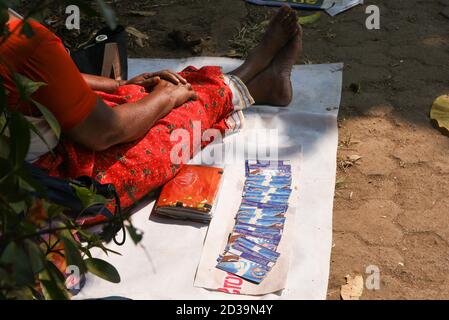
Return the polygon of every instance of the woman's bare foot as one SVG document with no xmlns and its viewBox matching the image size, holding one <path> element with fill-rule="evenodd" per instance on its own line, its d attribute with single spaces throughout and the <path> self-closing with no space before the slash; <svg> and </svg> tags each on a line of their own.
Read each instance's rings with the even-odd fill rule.
<svg viewBox="0 0 449 320">
<path fill-rule="evenodd" d="M 251 51 L 247 59 L 242 66 L 231 72 L 233 74 L 240 78 L 245 83 L 247 83 L 266 68 L 268 67 L 277 54 L 289 41 L 294 35 L 298 33 L 299 29 L 296 12 L 288 6 L 283 6 L 271 20 L 266 32 L 258 46 Z"/>
<path fill-rule="evenodd" d="M 268 68 L 259 74 L 247 84 L 248 89 L 255 100 L 257 104 L 263 104 L 279 106 L 286 106 L 291 103 L 292 97 L 291 72 L 294 64 L 302 49 L 302 30 L 298 25 L 299 31 L 276 56 Z"/>
</svg>

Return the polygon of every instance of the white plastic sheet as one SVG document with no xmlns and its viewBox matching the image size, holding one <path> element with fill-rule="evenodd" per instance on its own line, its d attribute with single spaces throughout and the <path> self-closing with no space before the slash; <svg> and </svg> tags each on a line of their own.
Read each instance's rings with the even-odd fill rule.
<svg viewBox="0 0 449 320">
<path fill-rule="evenodd" d="M 280 158 L 295 157 L 302 153 L 298 182 L 300 186 L 292 243 L 292 253 L 289 273 L 285 289 L 280 292 L 257 297 L 226 294 L 195 287 L 194 282 L 208 228 L 197 223 L 181 222 L 155 217 L 149 218 L 154 203 L 149 204 L 133 215 L 133 223 L 145 233 L 141 245 L 135 246 L 130 239 L 122 248 L 110 243 L 109 248 L 120 252 L 122 256 L 110 254 L 108 258 L 101 252 L 95 252 L 96 256 L 107 260 L 117 268 L 122 278 L 121 284 L 112 284 L 89 274 L 86 285 L 76 299 L 115 297 L 137 299 L 326 299 L 332 240 L 332 215 L 336 168 L 336 156 L 338 140 L 337 117 L 341 97 L 342 75 L 342 64 L 315 65 L 295 66 L 292 76 L 294 91 L 293 103 L 287 108 L 259 107 L 246 111 L 246 131 L 256 128 L 277 128 L 279 132 Z M 232 59 L 200 57 L 180 60 L 146 59 L 131 59 L 129 67 L 131 76 L 144 72 L 165 69 L 180 70 L 189 65 L 200 67 L 206 65 L 222 65 L 225 72 L 239 65 L 240 61 Z M 226 208 L 221 202 L 234 203 L 242 196 L 236 181 L 243 178 L 244 171 L 236 169 L 236 174 L 225 174 L 224 192 L 227 196 L 220 195 L 219 207 Z"/>
</svg>

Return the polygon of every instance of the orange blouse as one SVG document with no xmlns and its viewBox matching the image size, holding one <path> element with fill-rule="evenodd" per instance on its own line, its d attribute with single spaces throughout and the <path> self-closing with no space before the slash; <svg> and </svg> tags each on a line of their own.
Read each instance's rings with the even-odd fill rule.
<svg viewBox="0 0 449 320">
<path fill-rule="evenodd" d="M 21 20 L 12 17 L 8 24 L 9 30 L 13 32 L 4 44 L 0 44 L 0 76 L 3 80 L 6 88 L 9 92 L 8 97 L 8 106 L 25 114 L 31 116 L 39 115 L 37 108 L 21 101 L 17 89 L 14 84 L 11 70 L 24 76 L 36 82 L 43 82 L 48 85 L 39 88 L 32 98 L 43 105 L 52 112 L 61 125 L 63 132 L 71 129 L 84 121 L 96 104 L 97 95 L 88 86 L 58 37 L 36 21 L 29 21 L 34 34 L 31 38 L 21 33 Z M 0 42 L 4 39 L 0 37 Z"/>
</svg>

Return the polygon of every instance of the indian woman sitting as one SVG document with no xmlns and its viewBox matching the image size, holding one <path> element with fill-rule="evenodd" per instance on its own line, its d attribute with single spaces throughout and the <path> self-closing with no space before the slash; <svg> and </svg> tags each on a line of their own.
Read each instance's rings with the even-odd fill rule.
<svg viewBox="0 0 449 320">
<path fill-rule="evenodd" d="M 280 9 L 271 21 L 259 45 L 251 51 L 246 61 L 239 67 L 228 74 L 223 74 L 219 67 L 211 66 L 199 69 L 189 67 L 179 73 L 166 70 L 146 73 L 126 81 L 121 81 L 80 73 L 58 37 L 37 22 L 29 21 L 34 34 L 30 39 L 20 32 L 23 21 L 11 15 L 4 28 L 12 33 L 6 38 L 5 32 L 0 50 L 0 75 L 8 91 L 8 105 L 31 119 L 38 119 L 42 116 L 34 104 L 22 102 L 14 81 L 14 71 L 34 81 L 46 83 L 33 94 L 32 98 L 52 112 L 62 128 L 61 139 L 48 137 L 49 143 L 54 152 L 49 152 L 48 147 L 32 143 L 27 159 L 54 176 L 69 178 L 87 175 L 103 183 L 111 183 L 115 185 L 123 207 L 129 207 L 153 190 L 163 185 L 176 175 L 182 165 L 172 163 L 169 152 L 176 143 L 169 138 L 174 129 L 186 129 L 192 137 L 195 125 L 200 125 L 202 132 L 213 127 L 221 131 L 237 129 L 243 117 L 243 110 L 254 104 L 287 106 L 292 100 L 291 71 L 302 47 L 302 34 L 295 11 L 286 6 Z"/>
</svg>

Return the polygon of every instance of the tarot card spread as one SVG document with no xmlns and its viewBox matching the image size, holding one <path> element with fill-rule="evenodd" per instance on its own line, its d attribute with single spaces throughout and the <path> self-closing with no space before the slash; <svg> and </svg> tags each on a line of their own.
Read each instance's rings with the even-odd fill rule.
<svg viewBox="0 0 449 320">
<path fill-rule="evenodd" d="M 281 240 L 285 224 L 292 184 L 291 163 L 287 161 L 269 161 L 247 160 L 245 167 L 246 180 L 244 186 L 241 205 L 235 217 L 235 224 L 229 237 L 224 253 L 218 257 L 217 268 L 240 277 L 253 283 L 258 284 L 262 282 L 276 263 L 280 255 L 276 250 Z"/>
</svg>

